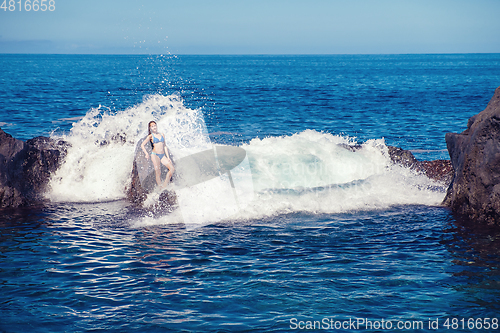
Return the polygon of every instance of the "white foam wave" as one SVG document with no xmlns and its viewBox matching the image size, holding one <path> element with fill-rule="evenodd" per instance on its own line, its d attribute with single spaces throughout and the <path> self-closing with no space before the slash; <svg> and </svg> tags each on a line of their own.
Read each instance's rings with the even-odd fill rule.
<svg viewBox="0 0 500 333">
<path fill-rule="evenodd" d="M 123 111 L 113 113 L 106 109 L 101 107 L 90 110 L 84 118 L 74 123 L 70 133 L 57 137 L 69 142 L 71 146 L 63 164 L 51 177 L 50 190 L 46 195 L 51 201 L 95 202 L 120 199 L 125 197 L 125 189 L 129 184 L 137 139 L 147 135 L 147 126 L 149 121 L 153 120 L 157 121 L 159 129 L 166 134 L 167 145 L 173 155 L 189 154 L 189 150 L 193 147 L 207 147 L 211 144 L 207 139 L 206 130 L 200 110 L 192 110 L 185 107 L 181 98 L 176 95 L 165 96 L 157 95 L 151 95 L 145 97 L 142 103 Z"/>
<path fill-rule="evenodd" d="M 309 188 L 286 189 L 281 191 L 271 190 L 266 190 L 259 193 L 254 201 L 240 213 L 239 218 L 246 219 L 296 212 L 323 213 L 338 213 L 367 210 L 384 209 L 397 205 L 427 205 L 431 206 L 438 205 L 442 202 L 445 192 L 442 184 L 438 184 L 423 175 L 419 175 L 407 169 L 397 166 L 392 166 L 382 173 L 373 175 L 363 180 L 342 184 Z"/>
<path fill-rule="evenodd" d="M 174 220 L 178 223 L 180 215 L 185 223 L 195 220 L 198 225 L 229 219 L 249 219 L 292 212 L 329 213 L 385 208 L 395 205 L 417 204 L 428 205 L 439 205 L 445 194 L 444 186 L 403 167 L 393 165 L 388 157 L 387 148 L 383 139 L 370 140 L 355 148 L 355 138 L 309 130 L 289 136 L 255 139 L 241 146 L 247 153 L 247 159 L 227 177 L 217 178 L 195 187 L 178 190 L 178 198 L 184 208 L 182 212 L 157 218 L 149 216 L 137 222 L 136 226 L 167 223 Z M 129 184 L 137 141 L 146 135 L 147 125 L 150 120 L 156 120 L 161 131 L 165 133 L 167 144 L 174 158 L 180 158 L 212 147 L 206 130 L 201 110 L 186 109 L 180 96 L 146 96 L 142 103 L 120 112 L 112 113 L 102 107 L 90 110 L 84 118 L 74 124 L 70 133 L 58 137 L 71 143 L 65 162 L 52 176 L 47 197 L 53 201 L 96 202 L 125 198 L 125 189 Z"/>
<path fill-rule="evenodd" d="M 251 162 L 255 188 L 258 193 L 252 203 L 239 214 L 241 218 L 253 218 L 291 212 L 334 213 L 385 208 L 396 205 L 418 204 L 425 205 L 438 205 L 442 202 L 445 192 L 445 186 L 404 167 L 392 164 L 383 139 L 370 140 L 355 149 L 353 138 L 308 130 L 291 136 L 251 140 L 249 144 L 244 146 L 248 153 Z"/>
<path fill-rule="evenodd" d="M 291 136 L 266 138 L 262 140 L 256 138 L 243 147 L 249 153 L 257 191 L 269 188 L 273 189 L 305 187 L 310 188 L 332 184 L 346 183 L 359 179 L 364 179 L 372 175 L 380 173 L 390 164 L 387 154 L 387 149 L 383 139 L 368 141 L 355 151 L 348 149 L 355 144 L 352 138 L 309 130 L 305 131 Z"/>
</svg>

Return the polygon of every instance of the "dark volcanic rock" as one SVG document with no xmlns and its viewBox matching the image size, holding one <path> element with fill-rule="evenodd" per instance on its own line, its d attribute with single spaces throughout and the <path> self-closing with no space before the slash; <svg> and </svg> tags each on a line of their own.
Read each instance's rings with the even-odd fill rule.
<svg viewBox="0 0 500 333">
<path fill-rule="evenodd" d="M 399 164 L 403 166 L 425 174 L 428 178 L 448 184 L 451 182 L 453 175 L 453 169 L 450 160 L 445 160 L 423 161 L 418 161 L 410 151 L 402 149 L 398 147 L 388 146 L 389 155 L 393 163 Z"/>
<path fill-rule="evenodd" d="M 144 202 L 149 194 L 155 190 L 156 184 L 154 171 L 151 167 L 151 173 L 141 181 L 140 170 L 148 170 L 148 165 L 151 161 L 144 158 L 142 149 L 140 147 L 142 140 L 139 140 L 135 150 L 135 155 L 132 167 L 131 180 L 130 184 L 126 189 L 128 200 L 138 207 L 143 207 Z M 169 211 L 177 204 L 177 197 L 174 191 L 163 191 L 159 196 L 157 203 L 148 208 L 154 212 Z M 162 179 L 165 178 L 167 169 L 162 164 Z M 148 152 L 150 154 L 152 150 L 149 144 L 144 147 Z M 172 179 L 175 179 L 175 173 Z"/>
<path fill-rule="evenodd" d="M 418 161 L 411 152 L 398 147 L 388 146 L 388 152 L 391 159 L 394 163 L 402 165 L 405 167 L 410 168 L 416 168 L 419 162 Z"/>
<path fill-rule="evenodd" d="M 424 172 L 428 178 L 436 180 L 444 183 L 449 185 L 451 183 L 453 176 L 453 168 L 450 160 L 435 160 L 431 161 L 419 161 L 418 170 Z"/>
<path fill-rule="evenodd" d="M 152 190 L 151 186 L 150 188 L 144 187 L 140 180 L 140 178 L 137 167 L 137 164 L 134 160 L 131 177 L 131 182 L 129 186 L 126 190 L 128 199 L 130 201 L 138 207 L 146 208 L 142 206 L 143 204 L 149 194 L 150 194 Z M 178 204 L 176 195 L 174 191 L 163 191 L 159 196 L 157 204 L 152 205 L 149 209 L 156 212 L 165 211 L 169 211 Z M 149 177 L 152 179 L 154 177 Z"/>
<path fill-rule="evenodd" d="M 0 208 L 11 207 L 17 207 L 24 204 L 24 200 L 19 188 L 17 186 L 13 186 L 13 178 L 15 173 L 13 160 L 25 149 L 25 142 L 15 139 L 10 135 L 0 129 Z"/>
<path fill-rule="evenodd" d="M 46 189 L 51 173 L 57 169 L 65 156 L 68 143 L 61 141 L 58 142 L 52 139 L 45 137 L 37 137 L 26 142 L 21 141 L 14 138 L 0 129 L 0 208 L 13 208 L 35 204 L 41 200 L 41 195 Z"/>
<path fill-rule="evenodd" d="M 443 183 L 449 185 L 451 182 L 453 175 L 453 169 L 451 163 L 451 161 L 447 160 L 421 161 L 417 160 L 411 152 L 398 147 L 391 146 L 387 146 L 390 159 L 395 164 L 401 165 L 406 168 L 414 170 L 425 175 L 429 178 Z M 355 151 L 361 149 L 362 145 L 347 146 L 349 145 L 340 145 L 343 147 L 351 151 Z"/>
<path fill-rule="evenodd" d="M 127 196 L 130 201 L 138 206 L 141 206 L 145 200 L 148 194 L 148 192 L 141 184 L 136 162 L 134 160 L 133 165 L 131 178 L 131 182 L 127 190 Z"/>
<path fill-rule="evenodd" d="M 446 140 L 448 149 L 454 169 L 454 177 L 443 203 L 457 213 L 478 222 L 500 225 L 500 86 L 490 101 L 485 110 L 469 119 L 466 130 L 460 134 L 454 133 L 446 133 Z"/>
</svg>

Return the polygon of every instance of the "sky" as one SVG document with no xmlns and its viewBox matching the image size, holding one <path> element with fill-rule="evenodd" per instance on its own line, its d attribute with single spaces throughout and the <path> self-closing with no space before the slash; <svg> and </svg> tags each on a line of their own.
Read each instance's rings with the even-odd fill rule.
<svg viewBox="0 0 500 333">
<path fill-rule="evenodd" d="M 423 53 L 500 53 L 500 18 L 500 0 L 273 0 L 141 0 L 51 0 L 53 11 L 48 10 L 49 1 L 44 0 L 47 10 L 27 11 L 35 0 L 0 0 L 0 53 L 99 54 L 394 54 Z"/>
</svg>

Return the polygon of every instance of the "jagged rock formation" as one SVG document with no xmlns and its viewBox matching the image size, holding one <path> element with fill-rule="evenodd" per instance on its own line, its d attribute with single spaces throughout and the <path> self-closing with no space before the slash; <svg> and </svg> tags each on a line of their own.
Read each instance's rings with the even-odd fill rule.
<svg viewBox="0 0 500 333">
<path fill-rule="evenodd" d="M 155 175 L 152 169 L 146 178 L 141 181 L 141 177 L 139 174 L 139 169 L 144 170 L 148 170 L 147 166 L 150 162 L 144 158 L 140 158 L 144 155 L 140 146 L 143 140 L 139 140 L 135 150 L 133 165 L 132 166 L 131 181 L 130 185 L 127 187 L 126 192 L 128 200 L 137 206 L 144 208 L 143 204 L 147 197 L 154 189 L 156 185 Z M 174 191 L 164 191 L 160 193 L 157 204 L 149 208 L 154 211 L 168 211 L 169 209 L 177 204 L 177 197 Z M 163 172 L 162 179 L 164 179 L 166 175 L 166 168 L 162 165 L 161 167 Z M 152 150 L 150 144 L 145 146 L 146 149 L 150 154 Z"/>
<path fill-rule="evenodd" d="M 478 222 L 500 225 L 500 86 L 495 92 L 486 109 L 469 119 L 466 130 L 460 134 L 454 133 L 447 133 L 445 138 L 454 170 L 454 177 L 443 203 L 457 213 Z"/>
<path fill-rule="evenodd" d="M 51 173 L 57 170 L 63 160 L 69 146 L 67 142 L 54 140 L 46 137 L 38 137 L 24 142 L 14 138 L 0 129 L 0 208 L 14 208 L 36 204 L 42 201 L 41 195 L 46 191 Z M 395 147 L 389 147 L 389 154 L 393 162 L 426 174 L 429 178 L 449 183 L 452 173 L 450 161 L 419 161 L 408 151 Z M 151 190 L 148 186 L 148 182 L 140 182 L 137 164 L 135 160 L 132 168 L 131 183 L 126 190 L 128 199 L 140 207 Z M 161 209 L 175 205 L 178 202 L 174 192 L 164 191 L 160 196 L 157 208 Z M 154 175 L 148 180 L 151 186 L 154 182 Z M 349 149 L 356 149 L 356 147 L 349 147 Z"/>
<path fill-rule="evenodd" d="M 428 178 L 442 182 L 449 185 L 453 176 L 453 170 L 450 160 L 445 160 L 423 161 L 418 161 L 410 151 L 404 150 L 398 147 L 388 146 L 389 155 L 393 163 L 402 165 L 406 167 L 425 174 Z"/>
<path fill-rule="evenodd" d="M 151 190 L 146 188 L 142 185 L 140 180 L 136 162 L 134 161 L 132 170 L 132 174 L 130 186 L 126 190 L 128 200 L 134 204 L 139 207 L 143 207 L 143 204 Z M 164 191 L 160 193 L 157 204 L 149 208 L 155 212 L 162 211 L 168 211 L 173 206 L 177 205 L 177 197 L 174 191 Z"/>
<path fill-rule="evenodd" d="M 391 146 L 387 146 L 390 159 L 395 164 L 401 165 L 417 172 L 422 173 L 431 179 L 442 182 L 447 185 L 450 185 L 453 175 L 453 169 L 450 160 L 444 160 L 422 161 L 417 160 L 411 152 L 398 147 Z M 362 145 L 346 145 L 342 144 L 341 146 L 351 151 L 355 151 L 361 149 Z"/>
<path fill-rule="evenodd" d="M 68 143 L 61 141 L 56 141 L 50 138 L 44 137 L 37 137 L 24 142 L 14 138 L 0 129 L 0 208 L 14 208 L 36 204 L 42 200 L 41 194 L 45 191 L 50 178 L 50 173 L 57 169 L 65 156 Z"/>
</svg>

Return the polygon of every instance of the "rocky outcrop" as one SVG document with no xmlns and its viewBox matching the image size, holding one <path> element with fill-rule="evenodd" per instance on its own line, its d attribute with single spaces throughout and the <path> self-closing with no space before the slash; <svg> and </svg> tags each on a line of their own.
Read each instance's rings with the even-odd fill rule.
<svg viewBox="0 0 500 333">
<path fill-rule="evenodd" d="M 134 204 L 138 207 L 148 209 L 154 212 L 170 211 L 173 207 L 177 205 L 177 197 L 174 191 L 162 191 L 159 195 L 158 199 L 155 204 L 147 207 L 143 205 L 147 197 L 152 191 L 150 188 L 146 187 L 141 183 L 138 171 L 136 162 L 134 160 L 131 178 L 131 182 L 129 186 L 126 190 L 128 200 Z"/>
<path fill-rule="evenodd" d="M 448 185 L 451 183 L 453 176 L 453 168 L 450 160 L 434 160 L 432 161 L 420 161 L 418 169 L 425 174 L 428 178 L 442 182 Z"/>
<path fill-rule="evenodd" d="M 425 175 L 429 178 L 443 183 L 449 185 L 453 177 L 453 169 L 450 160 L 419 161 L 414 156 L 411 151 L 402 149 L 402 148 L 387 145 L 389 157 L 394 164 L 400 165 Z M 342 147 L 353 152 L 363 148 L 361 145 L 351 145 L 341 144 Z"/>
<path fill-rule="evenodd" d="M 143 152 L 140 146 L 144 138 L 138 141 L 135 151 L 133 165 L 132 164 L 131 182 L 126 189 L 127 199 L 138 207 L 148 209 L 154 212 L 159 212 L 170 211 L 177 203 L 177 197 L 174 191 L 164 191 L 160 192 L 155 204 L 144 208 L 144 203 L 149 195 L 155 190 L 156 182 L 153 168 L 148 168 L 150 162 L 143 157 Z M 164 179 L 166 175 L 166 169 L 162 164 L 162 179 Z M 150 145 L 146 145 L 145 148 L 150 154 L 152 150 Z M 141 181 L 141 171 L 143 176 Z"/>
<path fill-rule="evenodd" d="M 445 137 L 454 170 L 454 177 L 443 203 L 457 213 L 480 223 L 500 225 L 500 86 L 490 101 L 485 110 L 469 119 L 466 130 L 460 134 L 454 133 L 447 133 Z"/>
<path fill-rule="evenodd" d="M 450 160 L 418 161 L 410 151 L 402 149 L 398 147 L 388 146 L 388 153 L 393 163 L 398 164 L 424 174 L 429 178 L 449 185 L 453 176 L 453 169 Z"/>
<path fill-rule="evenodd" d="M 32 205 L 42 201 L 42 194 L 46 191 L 51 174 L 61 165 L 69 144 L 63 141 L 58 141 L 45 137 L 38 137 L 24 142 L 14 138 L 0 129 L 0 208 L 12 208 Z M 430 178 L 447 183 L 451 181 L 452 171 L 450 161 L 418 161 L 410 151 L 395 147 L 388 147 L 390 157 L 393 162 L 423 173 Z M 129 200 L 138 206 L 142 205 L 155 186 L 154 174 L 149 175 L 141 181 L 139 174 L 139 168 L 145 169 L 143 165 L 138 165 L 135 157 L 131 177 L 131 182 L 126 191 Z M 177 199 L 175 193 L 170 191 L 165 191 L 159 194 L 158 204 L 152 208 L 160 210 L 169 209 L 177 204 Z M 135 153 L 142 156 L 142 152 L 137 148 Z M 345 149 L 355 150 L 361 147 L 349 147 Z M 116 139 L 122 140 L 120 136 Z"/>
<path fill-rule="evenodd" d="M 15 173 L 14 159 L 25 149 L 25 143 L 14 138 L 0 129 L 0 208 L 11 207 L 17 207 L 23 205 L 24 201 L 19 188 L 17 186 L 13 186 L 15 181 L 12 179 Z"/>
<path fill-rule="evenodd" d="M 14 208 L 36 204 L 42 200 L 41 195 L 46 189 L 50 178 L 50 174 L 58 168 L 65 156 L 68 143 L 61 141 L 56 141 L 50 138 L 44 137 L 37 137 L 25 142 L 14 138 L 0 129 L 0 208 Z"/>
</svg>

